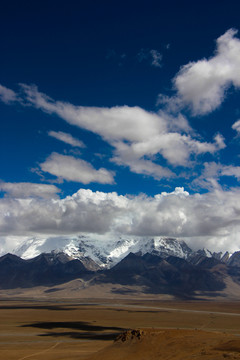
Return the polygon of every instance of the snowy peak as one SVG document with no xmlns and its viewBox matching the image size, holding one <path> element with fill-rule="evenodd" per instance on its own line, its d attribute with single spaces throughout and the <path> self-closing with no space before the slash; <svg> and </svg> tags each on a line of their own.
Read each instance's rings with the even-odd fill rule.
<svg viewBox="0 0 240 360">
<path fill-rule="evenodd" d="M 182 258 L 188 258 L 188 257 L 192 252 L 192 251 L 187 245 L 184 241 L 171 238 L 159 238 L 157 239 L 152 239 L 152 249 L 147 249 L 151 251 L 146 251 L 160 256 L 163 257 L 174 256 Z"/>
<path fill-rule="evenodd" d="M 231 255 L 228 252 L 223 255 L 220 253 L 212 252 L 205 248 L 194 252 L 188 246 L 184 241 L 172 238 L 161 237 L 151 238 L 127 237 L 109 238 L 107 239 L 97 235 L 91 236 L 86 236 L 81 235 L 72 237 L 51 237 L 44 239 L 33 238 L 26 241 L 18 248 L 14 252 L 14 254 L 24 259 L 31 259 L 43 253 L 63 253 L 73 259 L 77 259 L 83 261 L 83 259 L 92 259 L 95 265 L 101 268 L 110 268 L 114 266 L 118 263 L 130 253 L 138 253 L 142 255 L 147 253 L 165 258 L 172 256 L 188 260 L 194 264 L 198 264 L 204 257 L 214 258 L 231 266 L 233 264 L 240 264 L 240 258 L 239 254 Z"/>
<path fill-rule="evenodd" d="M 30 239 L 20 246 L 14 253 L 24 259 L 29 259 L 37 256 L 43 253 L 48 253 L 52 252 L 57 253 L 63 253 L 72 258 L 81 260 L 87 258 L 91 259 L 102 268 L 108 268 L 114 266 L 131 252 L 144 254 L 148 253 L 160 256 L 164 258 L 170 256 L 174 256 L 186 259 L 192 252 L 185 242 L 171 238 L 122 238 L 103 240 L 96 237 L 84 236 L 78 236 L 69 238 L 63 237 L 52 237 L 45 239 L 38 239 L 36 238 Z"/>
</svg>

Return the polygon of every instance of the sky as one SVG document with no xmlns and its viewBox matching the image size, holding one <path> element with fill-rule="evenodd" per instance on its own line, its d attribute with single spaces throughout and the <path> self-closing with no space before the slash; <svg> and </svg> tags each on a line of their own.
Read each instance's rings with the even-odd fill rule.
<svg viewBox="0 0 240 360">
<path fill-rule="evenodd" d="M 11 251 L 28 238 L 70 237 L 85 234 L 105 239 L 123 237 L 172 237 L 183 239 L 194 249 L 206 247 L 213 251 L 240 250 L 240 24 L 239 17 L 240 5 L 235 1 L 167 1 L 92 1 L 9 1 L 0 5 L 0 164 L 0 253 Z"/>
</svg>

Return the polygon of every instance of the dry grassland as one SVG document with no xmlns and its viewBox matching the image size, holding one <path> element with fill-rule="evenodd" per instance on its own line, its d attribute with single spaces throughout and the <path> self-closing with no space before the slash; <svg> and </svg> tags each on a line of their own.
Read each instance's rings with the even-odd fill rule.
<svg viewBox="0 0 240 360">
<path fill-rule="evenodd" d="M 209 357 L 206 349 L 199 352 L 204 359 L 221 359 L 225 357 L 236 359 L 240 359 L 240 302 L 202 302 L 146 301 L 102 300 L 86 300 L 78 303 L 76 299 L 71 302 L 70 300 L 62 301 L 53 300 L 49 301 L 11 301 L 4 300 L 0 301 L 0 360 L 40 360 L 103 359 L 112 359 L 113 353 L 118 353 L 116 359 L 135 359 L 134 354 L 140 353 L 137 358 L 141 360 L 141 353 L 147 359 L 187 359 L 186 354 L 182 357 L 176 357 L 177 350 L 181 354 L 180 345 L 173 339 L 181 339 L 182 349 L 186 352 L 186 339 L 190 336 L 190 342 L 194 342 L 197 350 L 196 338 L 200 338 L 202 348 L 202 343 L 207 343 L 207 339 L 215 338 L 215 347 L 221 343 L 225 350 L 214 350 L 217 357 Z M 144 335 L 139 342 L 134 339 L 123 344 L 112 340 L 126 329 L 144 329 Z M 172 349 L 175 357 L 163 352 L 164 347 L 169 349 L 168 343 L 172 335 Z M 148 347 L 151 342 L 151 349 L 158 348 L 158 354 L 146 356 Z M 235 341 L 235 347 L 226 349 L 225 341 Z M 165 337 L 165 341 L 159 348 L 160 339 Z M 206 331 L 212 332 L 210 337 Z M 191 340 L 194 335 L 196 340 Z M 126 350 L 131 356 L 126 355 Z"/>
</svg>

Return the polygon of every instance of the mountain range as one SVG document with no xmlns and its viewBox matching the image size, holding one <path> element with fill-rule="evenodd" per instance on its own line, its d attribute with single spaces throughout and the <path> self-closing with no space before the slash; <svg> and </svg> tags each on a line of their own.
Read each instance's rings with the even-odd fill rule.
<svg viewBox="0 0 240 360">
<path fill-rule="evenodd" d="M 61 239 L 57 243 L 56 239 L 45 240 L 31 239 L 16 249 L 15 254 L 6 254 L 0 257 L 0 289 L 33 288 L 41 286 L 47 287 L 46 292 L 56 291 L 53 288 L 60 284 L 66 284 L 76 279 L 80 279 L 81 284 L 92 289 L 96 286 L 111 286 L 111 294 L 124 294 L 131 295 L 136 287 L 144 294 L 168 294 L 179 297 L 194 297 L 198 294 L 213 296 L 221 293 L 225 296 L 229 296 L 229 288 L 231 293 L 235 291 L 237 297 L 240 292 L 240 251 L 233 254 L 212 253 L 205 249 L 195 251 L 191 250 L 185 242 L 170 238 L 164 238 L 144 240 L 134 239 L 120 239 L 101 244 L 95 240 L 81 237 L 69 239 Z"/>
<path fill-rule="evenodd" d="M 213 253 L 205 248 L 194 252 L 183 240 L 179 240 L 172 238 L 133 238 L 123 238 L 121 237 L 112 239 L 104 240 L 94 237 L 79 235 L 81 236 L 69 237 L 51 237 L 44 239 L 33 238 L 26 241 L 18 247 L 14 249 L 12 253 L 24 259 L 31 259 L 43 253 L 58 253 L 62 252 L 72 258 L 81 260 L 87 257 L 91 258 L 97 264 L 102 268 L 110 268 L 114 266 L 131 252 L 134 253 L 140 253 L 143 255 L 147 253 L 153 254 L 165 258 L 171 255 L 180 258 L 187 259 L 196 257 L 196 255 L 201 256 L 213 257 L 225 262 L 229 261 L 230 255 L 229 253 L 222 254 L 221 252 L 217 253 Z M 0 250 L 0 256 L 4 252 Z"/>
</svg>

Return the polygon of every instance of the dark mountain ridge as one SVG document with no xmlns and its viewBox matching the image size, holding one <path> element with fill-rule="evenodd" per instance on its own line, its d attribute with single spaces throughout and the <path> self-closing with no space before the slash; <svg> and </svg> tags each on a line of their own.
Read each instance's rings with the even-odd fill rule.
<svg viewBox="0 0 240 360">
<path fill-rule="evenodd" d="M 142 287 L 142 293 L 161 294 L 161 293 L 184 297 L 194 296 L 195 292 L 207 292 L 213 295 L 217 292 L 224 290 L 226 286 L 225 280 L 229 276 L 232 281 L 240 285 L 240 267 L 229 265 L 214 257 L 210 258 L 199 254 L 197 261 L 192 258 L 185 259 L 174 256 L 170 256 L 163 258 L 154 254 L 146 253 L 145 255 L 130 253 L 116 265 L 110 269 L 100 270 L 93 260 L 89 259 L 84 260 L 73 259 L 65 254 L 55 252 L 48 254 L 42 254 L 30 260 L 24 260 L 15 255 L 9 254 L 0 257 L 0 289 L 30 288 L 38 286 L 43 286 L 52 287 L 76 279 L 80 279 L 89 284 L 116 284 L 120 285 L 120 289 L 112 291 L 121 293 L 121 287 L 132 286 Z"/>
<path fill-rule="evenodd" d="M 73 260 L 65 254 L 59 253 L 57 254 L 52 253 L 48 254 L 42 254 L 30 260 L 24 260 L 12 254 L 7 254 L 0 258 L 0 288 L 5 289 L 9 289 L 21 287 L 24 288 L 39 286 L 43 285 L 46 286 L 51 286 L 63 283 L 82 276 L 93 273 L 93 272 L 86 267 L 80 260 Z"/>
</svg>

